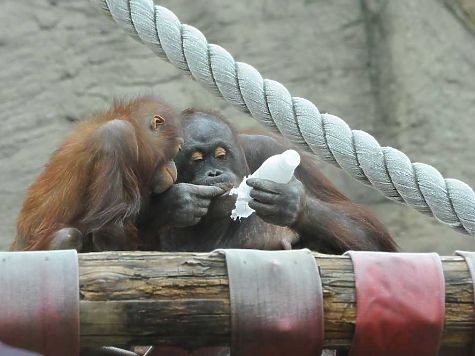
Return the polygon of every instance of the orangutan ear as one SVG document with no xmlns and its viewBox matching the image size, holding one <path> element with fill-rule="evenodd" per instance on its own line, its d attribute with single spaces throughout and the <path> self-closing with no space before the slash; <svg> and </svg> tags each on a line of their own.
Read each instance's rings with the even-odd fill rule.
<svg viewBox="0 0 475 356">
<path fill-rule="evenodd" d="M 151 126 L 152 130 L 156 131 L 158 130 L 160 126 L 164 124 L 166 120 L 162 116 L 158 115 L 156 115 L 152 118 L 151 122 Z"/>
</svg>

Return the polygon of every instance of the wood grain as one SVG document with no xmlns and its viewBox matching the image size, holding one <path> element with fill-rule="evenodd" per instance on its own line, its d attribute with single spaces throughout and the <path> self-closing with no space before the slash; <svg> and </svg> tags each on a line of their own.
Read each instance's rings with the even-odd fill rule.
<svg viewBox="0 0 475 356">
<path fill-rule="evenodd" d="M 228 279 L 224 257 L 220 254 L 192 253 L 104 252 L 79 255 L 80 279 L 81 346 L 113 345 L 173 345 L 187 347 L 218 345 L 228 345 L 230 340 L 230 311 Z M 351 343 L 356 313 L 354 275 L 349 257 L 315 254 L 320 270 L 324 293 L 325 329 L 325 348 L 347 348 Z M 475 320 L 472 283 L 468 269 L 461 257 L 442 257 L 443 268 L 446 282 L 446 317 L 443 344 L 449 346 L 466 346 L 470 344 Z"/>
</svg>

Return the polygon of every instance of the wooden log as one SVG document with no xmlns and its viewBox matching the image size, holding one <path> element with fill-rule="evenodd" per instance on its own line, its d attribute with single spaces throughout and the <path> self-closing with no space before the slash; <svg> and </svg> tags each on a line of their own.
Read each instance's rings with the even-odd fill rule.
<svg viewBox="0 0 475 356">
<path fill-rule="evenodd" d="M 192 348 L 200 346 L 230 345 L 230 309 L 228 280 L 224 256 L 220 254 L 194 253 L 103 252 L 79 255 L 80 278 L 80 298 L 81 346 L 116 345 L 172 345 Z M 355 321 L 355 286 L 351 260 L 344 256 L 333 256 L 314 253 L 319 266 L 324 291 L 325 331 L 325 348 L 348 348 L 351 343 Z M 473 286 L 467 266 L 461 257 L 442 257 L 446 288 L 446 313 L 443 345 L 460 347 L 470 345 L 472 338 L 472 330 L 475 326 L 475 316 L 473 304 Z"/>
</svg>

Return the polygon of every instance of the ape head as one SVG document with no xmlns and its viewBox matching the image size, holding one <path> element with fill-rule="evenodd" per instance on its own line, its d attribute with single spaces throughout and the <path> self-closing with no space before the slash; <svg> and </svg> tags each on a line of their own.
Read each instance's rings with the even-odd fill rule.
<svg viewBox="0 0 475 356">
<path fill-rule="evenodd" d="M 226 190 L 238 185 L 242 179 L 249 171 L 244 153 L 238 141 L 238 135 L 230 125 L 222 118 L 218 114 L 198 111 L 191 108 L 182 113 L 183 118 L 182 122 L 184 139 L 183 149 L 177 154 L 176 161 L 178 172 L 177 182 L 188 183 L 199 185 L 217 186 Z"/>
<path fill-rule="evenodd" d="M 149 171 L 151 166 L 155 166 L 155 172 L 151 182 L 153 193 L 161 193 L 170 187 L 177 180 L 177 170 L 173 159 L 183 144 L 182 131 L 179 121 L 175 112 L 160 99 L 153 96 L 145 96 L 129 102 L 122 103 L 116 102 L 112 110 L 113 115 L 118 116 L 119 119 L 124 119 L 134 126 L 137 140 L 144 142 L 137 142 L 140 152 L 137 153 L 140 163 L 144 166 L 145 176 Z M 151 158 L 154 162 L 148 162 Z"/>
</svg>

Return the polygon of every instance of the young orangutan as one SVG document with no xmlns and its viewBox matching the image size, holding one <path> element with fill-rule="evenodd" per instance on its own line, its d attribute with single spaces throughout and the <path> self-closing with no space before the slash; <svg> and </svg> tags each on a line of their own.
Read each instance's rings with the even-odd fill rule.
<svg viewBox="0 0 475 356">
<path fill-rule="evenodd" d="M 162 193 L 175 182 L 177 173 L 173 159 L 182 144 L 181 131 L 177 114 L 161 100 L 155 97 L 142 97 L 128 102 L 118 102 L 109 110 L 78 125 L 62 146 L 57 149 L 41 174 L 29 188 L 17 221 L 17 234 L 11 250 L 34 250 L 75 248 L 79 251 L 106 250 L 133 250 L 138 246 L 136 221 L 149 207 L 151 193 Z"/>
</svg>

